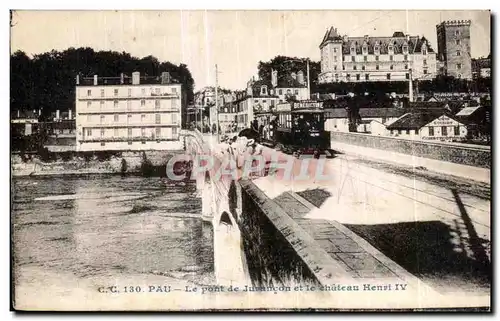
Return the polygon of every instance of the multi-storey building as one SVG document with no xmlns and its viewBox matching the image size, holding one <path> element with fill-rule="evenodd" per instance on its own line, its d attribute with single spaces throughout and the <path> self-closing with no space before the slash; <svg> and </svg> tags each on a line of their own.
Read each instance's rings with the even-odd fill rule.
<svg viewBox="0 0 500 321">
<path fill-rule="evenodd" d="M 356 37 L 340 36 L 332 26 L 326 33 L 320 45 L 321 55 L 321 72 L 318 78 L 319 83 L 380 81 L 384 82 L 397 81 L 407 81 L 411 79 L 430 79 L 436 77 L 436 55 L 425 37 L 405 35 L 401 32 L 395 32 L 392 36 L 382 37 L 371 37 L 367 35 L 363 37 Z"/>
<path fill-rule="evenodd" d="M 81 78 L 77 77 L 76 94 L 76 131 L 77 151 L 112 150 L 173 150 L 182 149 L 182 143 L 179 137 L 181 118 L 182 89 L 181 84 L 172 82 L 168 73 L 163 73 L 161 77 L 141 77 L 139 72 L 134 72 L 131 77 L 124 76 L 113 78 L 105 77 Z"/>
<path fill-rule="evenodd" d="M 438 59 L 444 62 L 442 73 L 449 76 L 466 79 L 472 79 L 471 54 L 471 43 L 470 32 L 471 20 L 459 20 L 457 21 L 446 21 L 441 23 L 436 26 L 438 47 Z"/>
</svg>

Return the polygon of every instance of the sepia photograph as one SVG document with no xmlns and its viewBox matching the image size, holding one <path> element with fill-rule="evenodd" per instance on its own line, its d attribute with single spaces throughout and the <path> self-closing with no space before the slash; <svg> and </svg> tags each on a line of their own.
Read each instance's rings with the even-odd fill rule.
<svg viewBox="0 0 500 321">
<path fill-rule="evenodd" d="M 456 311 L 491 312 L 492 262 L 491 254 L 492 86 L 492 14 L 490 10 L 262 10 L 14 10 L 10 10 L 9 39 L 10 169 L 10 311 L 121 311 L 148 312 L 195 311 L 329 311 L 333 312 Z"/>
</svg>

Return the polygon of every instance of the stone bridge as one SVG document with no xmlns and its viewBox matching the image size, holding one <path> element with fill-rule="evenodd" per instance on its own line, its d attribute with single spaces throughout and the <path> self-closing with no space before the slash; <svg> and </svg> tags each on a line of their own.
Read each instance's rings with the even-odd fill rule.
<svg viewBox="0 0 500 321">
<path fill-rule="evenodd" d="M 256 176 L 240 177 L 220 176 L 220 167 L 225 168 L 228 159 L 237 158 L 238 154 L 221 153 L 220 145 L 216 146 L 214 137 L 207 137 L 196 131 L 184 132 L 186 153 L 201 164 L 209 158 L 214 163 L 207 167 L 194 165 L 192 174 L 196 179 L 197 188 L 202 200 L 202 215 L 204 219 L 212 222 L 214 233 L 214 258 L 215 274 L 218 285 L 272 287 L 302 285 L 312 285 L 318 287 L 328 288 L 341 284 L 357 284 L 361 289 L 366 286 L 376 284 L 406 284 L 408 299 L 428 297 L 442 306 L 445 300 L 435 301 L 437 292 L 382 253 L 349 229 L 336 221 L 305 217 L 311 212 L 319 208 L 292 190 L 273 185 L 272 171 L 263 170 Z M 265 191 L 255 183 L 260 179 L 267 179 L 272 188 Z M 267 160 L 270 153 L 277 153 L 265 148 L 260 152 Z M 402 293 L 394 297 L 395 302 L 401 298 Z M 294 158 L 287 156 L 282 154 L 282 158 Z"/>
</svg>

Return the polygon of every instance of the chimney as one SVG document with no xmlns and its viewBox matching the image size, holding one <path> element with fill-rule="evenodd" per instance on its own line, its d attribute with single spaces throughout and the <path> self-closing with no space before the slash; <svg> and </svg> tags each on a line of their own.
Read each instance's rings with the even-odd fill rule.
<svg viewBox="0 0 500 321">
<path fill-rule="evenodd" d="M 139 85 L 140 83 L 140 72 L 133 72 L 132 75 L 132 84 L 135 85 Z"/>
<path fill-rule="evenodd" d="M 347 35 L 344 35 L 343 37 L 343 41 L 346 42 L 348 42 L 349 39 Z"/>
<path fill-rule="evenodd" d="M 161 77 L 161 84 L 169 84 L 171 83 L 171 79 L 170 74 L 169 72 L 162 72 Z"/>
<path fill-rule="evenodd" d="M 277 83 L 278 71 L 272 69 L 271 82 L 273 87 L 277 87 Z"/>
<path fill-rule="evenodd" d="M 406 40 L 408 43 L 410 39 L 410 35 L 408 34 L 406 34 Z"/>
<path fill-rule="evenodd" d="M 94 75 L 94 84 L 95 86 L 98 85 L 98 75 Z"/>
<path fill-rule="evenodd" d="M 297 75 L 297 81 L 302 85 L 306 84 L 305 83 L 304 78 L 304 74 L 302 70 L 300 70 Z"/>
<path fill-rule="evenodd" d="M 68 119 L 71 120 L 72 118 L 72 111 L 70 108 L 68 114 Z"/>
<path fill-rule="evenodd" d="M 59 120 L 60 118 L 60 110 L 56 110 L 56 120 Z"/>
<path fill-rule="evenodd" d="M 124 84 L 124 75 L 122 72 L 120 75 L 120 84 Z"/>
<path fill-rule="evenodd" d="M 77 73 L 76 80 L 76 85 L 79 85 L 80 83 L 80 78 L 78 74 Z"/>
</svg>

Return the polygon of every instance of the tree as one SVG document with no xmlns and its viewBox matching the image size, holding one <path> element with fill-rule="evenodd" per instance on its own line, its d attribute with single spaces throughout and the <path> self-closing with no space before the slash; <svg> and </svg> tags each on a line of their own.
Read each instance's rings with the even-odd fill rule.
<svg viewBox="0 0 500 321">
<path fill-rule="evenodd" d="M 42 109 L 43 118 L 47 118 L 56 110 L 66 110 L 74 108 L 75 86 L 76 75 L 90 77 L 96 74 L 109 77 L 119 77 L 120 73 L 130 74 L 135 71 L 148 76 L 160 76 L 162 72 L 166 71 L 170 72 L 172 79 L 182 84 L 183 88 L 183 111 L 193 99 L 194 81 L 188 67 L 184 64 L 176 65 L 169 62 L 161 62 L 155 57 L 151 55 L 140 59 L 132 56 L 127 52 L 103 51 L 95 51 L 91 48 L 71 48 L 61 52 L 53 50 L 49 52 L 36 55 L 31 59 L 22 51 L 17 51 L 11 55 L 11 111 Z"/>
</svg>

